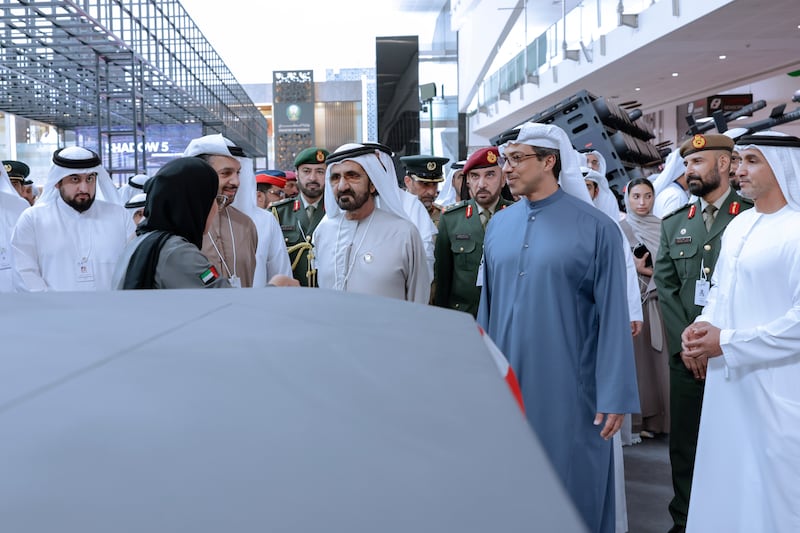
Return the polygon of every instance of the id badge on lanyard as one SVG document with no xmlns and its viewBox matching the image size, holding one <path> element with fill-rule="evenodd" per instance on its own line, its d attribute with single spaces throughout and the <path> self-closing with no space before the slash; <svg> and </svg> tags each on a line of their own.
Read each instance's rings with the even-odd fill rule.
<svg viewBox="0 0 800 533">
<path fill-rule="evenodd" d="M 694 304 L 703 307 L 707 306 L 710 287 L 710 283 L 704 269 L 704 260 L 701 260 L 700 276 L 698 280 L 696 280 L 695 295 Z"/>
<path fill-rule="evenodd" d="M 81 282 L 92 281 L 94 280 L 92 264 L 87 257 L 83 257 L 77 263 L 77 280 Z"/>
</svg>

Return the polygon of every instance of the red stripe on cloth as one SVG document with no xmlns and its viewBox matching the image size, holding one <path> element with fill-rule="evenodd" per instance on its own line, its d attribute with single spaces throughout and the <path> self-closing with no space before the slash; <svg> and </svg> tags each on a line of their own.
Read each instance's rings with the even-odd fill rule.
<svg viewBox="0 0 800 533">
<path fill-rule="evenodd" d="M 525 413 L 525 409 L 524 402 L 522 396 L 520 387 L 516 376 L 512 368 L 509 365 L 508 371 L 505 377 L 505 380 L 515 398 L 516 399 L 523 414 Z"/>
<path fill-rule="evenodd" d="M 512 394 L 517 401 L 524 415 L 525 409 L 520 387 L 516 376 L 506 358 L 496 345 L 480 326 L 477 326 L 482 337 L 497 367 L 500 374 L 506 382 Z"/>
</svg>

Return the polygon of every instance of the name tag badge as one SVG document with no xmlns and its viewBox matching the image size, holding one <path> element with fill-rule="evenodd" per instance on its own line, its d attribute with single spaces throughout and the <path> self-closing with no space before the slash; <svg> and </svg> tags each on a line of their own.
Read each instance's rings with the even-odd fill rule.
<svg viewBox="0 0 800 533">
<path fill-rule="evenodd" d="M 469 240 L 471 239 L 471 235 L 469 234 L 456 234 L 455 237 L 456 240 Z"/>
<path fill-rule="evenodd" d="M 77 281 L 83 282 L 94 281 L 94 277 L 92 268 L 92 264 L 89 262 L 87 258 L 83 258 L 77 262 Z"/>
<path fill-rule="evenodd" d="M 692 237 L 690 236 L 685 236 L 687 237 L 683 237 L 677 238 L 675 240 L 675 244 L 688 244 L 692 242 Z"/>
<path fill-rule="evenodd" d="M 241 281 L 241 280 L 238 276 L 234 275 L 229 278 L 229 282 L 232 287 L 235 288 L 242 288 Z"/>
<path fill-rule="evenodd" d="M 708 302 L 708 296 L 710 289 L 710 281 L 700 279 L 696 281 L 695 293 L 695 297 L 694 304 L 700 306 L 705 307 Z"/>
<path fill-rule="evenodd" d="M 5 270 L 11 268 L 11 264 L 9 250 L 4 247 L 0 247 L 0 270 Z"/>
</svg>

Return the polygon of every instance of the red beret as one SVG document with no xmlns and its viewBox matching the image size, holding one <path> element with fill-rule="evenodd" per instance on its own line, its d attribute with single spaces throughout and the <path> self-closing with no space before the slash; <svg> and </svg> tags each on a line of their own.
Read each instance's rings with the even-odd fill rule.
<svg viewBox="0 0 800 533">
<path fill-rule="evenodd" d="M 265 174 L 257 174 L 256 177 L 256 184 L 269 184 L 274 185 L 280 188 L 285 187 L 286 183 L 286 179 L 281 177 L 273 176 Z"/>
<path fill-rule="evenodd" d="M 285 173 L 286 177 L 286 181 L 297 181 L 297 176 L 295 172 L 293 171 L 286 171 Z"/>
<path fill-rule="evenodd" d="M 495 147 L 487 147 L 476 151 L 470 156 L 464 166 L 463 171 L 465 176 L 468 175 L 471 170 L 475 169 L 499 166 L 499 150 Z"/>
</svg>

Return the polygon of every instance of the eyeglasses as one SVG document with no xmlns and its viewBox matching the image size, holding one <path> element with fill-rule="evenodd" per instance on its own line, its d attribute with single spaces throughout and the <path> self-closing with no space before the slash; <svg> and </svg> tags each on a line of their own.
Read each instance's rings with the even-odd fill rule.
<svg viewBox="0 0 800 533">
<path fill-rule="evenodd" d="M 535 153 L 529 154 L 521 154 L 516 153 L 509 157 L 500 156 L 498 159 L 498 163 L 502 168 L 507 163 L 511 168 L 515 168 L 523 161 L 532 157 L 539 157 L 539 154 Z"/>
<path fill-rule="evenodd" d="M 225 207 L 229 201 L 227 196 L 220 194 L 215 197 L 218 206 L 221 208 Z"/>
<path fill-rule="evenodd" d="M 271 189 L 267 191 L 267 195 L 268 194 L 281 198 L 285 197 L 285 193 L 283 190 L 277 189 Z"/>
</svg>

